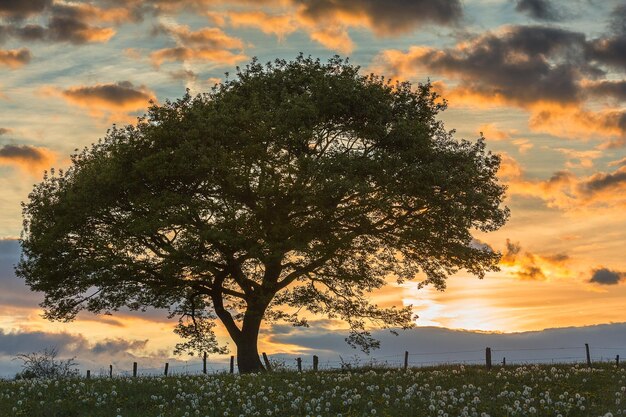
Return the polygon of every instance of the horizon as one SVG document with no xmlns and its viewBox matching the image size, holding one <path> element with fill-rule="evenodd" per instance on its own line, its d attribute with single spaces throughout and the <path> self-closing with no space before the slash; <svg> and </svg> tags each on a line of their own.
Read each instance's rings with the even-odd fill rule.
<svg viewBox="0 0 626 417">
<path fill-rule="evenodd" d="M 390 283 L 370 297 L 381 307 L 413 305 L 418 333 L 437 328 L 485 336 L 541 334 L 548 341 L 553 333 L 566 329 L 583 344 L 588 331 L 605 325 L 626 334 L 626 257 L 626 72 L 626 5 L 623 1 L 563 0 L 434 0 L 429 8 L 422 2 L 364 0 L 332 1 L 264 0 L 260 6 L 248 1 L 192 0 L 173 3 L 132 0 L 123 7 L 115 0 L 99 0 L 76 2 L 27 0 L 0 6 L 0 185 L 4 191 L 0 203 L 0 376 L 15 369 L 10 359 L 31 343 L 34 351 L 59 342 L 65 356 L 92 354 L 125 364 L 136 356 L 156 363 L 170 357 L 178 338 L 164 311 L 153 309 L 145 313 L 121 311 L 110 316 L 82 313 L 71 323 L 49 322 L 41 317 L 41 294 L 31 292 L 12 270 L 20 255 L 18 240 L 22 227 L 21 204 L 46 170 L 68 168 L 70 153 L 96 142 L 111 126 L 132 123 L 147 111 L 149 99 L 161 103 L 181 97 L 187 87 L 193 95 L 207 90 L 256 56 L 262 63 L 280 58 L 293 59 L 300 52 L 325 61 L 337 53 L 362 67 L 362 71 L 416 84 L 430 82 L 449 105 L 440 116 L 447 130 L 456 129 L 455 138 L 475 140 L 484 134 L 488 149 L 503 157 L 499 177 L 508 187 L 505 204 L 511 209 L 511 220 L 495 233 L 475 232 L 476 243 L 502 253 L 501 272 L 489 272 L 482 281 L 463 270 L 449 278 L 444 293 L 430 287 L 416 288 L 424 273 L 403 284 Z M 274 325 L 263 325 L 259 350 L 295 355 L 310 351 L 306 334 L 316 328 L 287 331 Z M 310 316 L 323 332 L 312 334 L 340 353 L 346 351 L 334 342 L 348 335 L 340 322 Z M 599 347 L 614 339 L 626 348 L 626 337 L 612 339 L 609 330 L 597 332 Z M 217 328 L 218 341 L 227 342 L 228 336 L 221 325 Z M 400 346 L 401 352 L 425 342 L 417 336 L 412 346 Z"/>
</svg>

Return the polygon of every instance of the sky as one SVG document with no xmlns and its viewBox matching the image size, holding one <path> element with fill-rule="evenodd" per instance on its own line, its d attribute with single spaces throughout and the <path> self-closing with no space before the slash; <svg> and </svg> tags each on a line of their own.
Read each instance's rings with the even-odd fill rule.
<svg viewBox="0 0 626 417">
<path fill-rule="evenodd" d="M 70 153 L 98 141 L 110 126 L 132 123 L 146 110 L 150 100 L 161 103 L 181 97 L 187 88 L 196 93 L 206 91 L 255 57 L 264 62 L 279 58 L 294 59 L 299 52 L 324 60 L 338 54 L 361 66 L 362 70 L 416 83 L 430 81 L 450 106 L 440 117 L 458 138 L 475 139 L 482 133 L 490 150 L 502 156 L 500 179 L 508 185 L 506 204 L 511 210 L 511 220 L 499 231 L 475 237 L 503 254 L 501 269 L 480 280 L 463 271 L 449 279 L 446 292 L 417 288 L 416 281 L 387 287 L 371 296 L 381 306 L 414 305 L 418 329 L 401 336 L 402 340 L 384 339 L 381 353 L 401 344 L 403 350 L 419 350 L 423 339 L 433 339 L 431 349 L 442 349 L 435 343 L 486 344 L 485 332 L 521 334 L 549 343 L 557 327 L 566 329 L 576 347 L 595 330 L 610 344 L 609 334 L 624 330 L 626 303 L 626 1 L 611 0 L 143 0 L 0 0 L 0 285 L 0 374 L 14 370 L 16 364 L 8 360 L 18 352 L 55 345 L 91 364 L 116 360 L 122 365 L 138 357 L 154 364 L 169 356 L 177 340 L 164 311 L 122 312 L 113 316 L 80 315 L 73 323 L 50 323 L 40 317 L 41 294 L 32 293 L 14 276 L 13 267 L 19 257 L 18 239 L 22 225 L 20 204 L 48 169 L 68 167 Z M 294 355 L 312 350 L 311 340 L 321 341 L 314 349 L 337 353 L 336 340 L 343 340 L 345 325 L 317 318 L 318 329 L 295 330 L 266 325 L 261 338 L 261 350 Z"/>
</svg>

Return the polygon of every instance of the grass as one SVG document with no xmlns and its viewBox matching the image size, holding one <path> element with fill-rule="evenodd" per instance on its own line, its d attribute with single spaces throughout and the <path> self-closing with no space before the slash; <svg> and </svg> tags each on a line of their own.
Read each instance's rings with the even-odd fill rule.
<svg viewBox="0 0 626 417">
<path fill-rule="evenodd" d="M 75 379 L 57 380 L 0 381 L 0 416 L 56 417 L 101 416 L 111 417 L 204 416 L 422 416 L 443 417 L 462 416 L 491 417 L 510 416 L 626 416 L 626 369 L 603 363 L 590 369 L 580 365 L 538 365 L 499 367 L 489 372 L 479 366 L 455 366 L 411 369 L 407 372 L 393 369 L 362 369 L 349 371 L 293 372 L 278 372 L 255 375 L 229 375 Z"/>
</svg>

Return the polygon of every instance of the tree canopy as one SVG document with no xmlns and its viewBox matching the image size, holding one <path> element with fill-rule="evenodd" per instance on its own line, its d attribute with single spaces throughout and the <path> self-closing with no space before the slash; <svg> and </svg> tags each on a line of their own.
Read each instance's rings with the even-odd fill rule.
<svg viewBox="0 0 626 417">
<path fill-rule="evenodd" d="M 479 277 L 496 268 L 500 255 L 472 239 L 472 231 L 495 231 L 507 221 L 508 209 L 501 206 L 505 188 L 496 177 L 501 158 L 487 151 L 482 136 L 475 141 L 457 140 L 435 116 L 447 106 L 428 84 L 393 83 L 378 75 L 362 75 L 358 67 L 338 57 L 325 62 L 302 56 L 291 61 L 277 60 L 262 66 L 256 59 L 207 93 L 154 105 L 135 125 L 111 128 L 100 142 L 72 155 L 69 170 L 52 172 L 34 188 L 24 206 L 23 254 L 16 271 L 33 290 L 44 292 L 47 318 L 70 321 L 82 309 L 105 314 L 126 307 L 133 309 L 167 308 L 181 319 L 176 331 L 187 340 L 178 346 L 179 350 L 223 352 L 212 330 L 219 319 L 236 345 L 239 370 L 245 372 L 262 370 L 256 345 L 262 320 L 282 320 L 305 326 L 307 315 L 324 315 L 345 320 L 351 329 L 347 341 L 366 349 L 377 346 L 367 330 L 373 326 L 409 328 L 413 322 L 411 307 L 384 309 L 370 303 L 367 294 L 393 280 L 410 280 L 423 273 L 423 282 L 443 290 L 446 278 L 462 268 Z"/>
</svg>

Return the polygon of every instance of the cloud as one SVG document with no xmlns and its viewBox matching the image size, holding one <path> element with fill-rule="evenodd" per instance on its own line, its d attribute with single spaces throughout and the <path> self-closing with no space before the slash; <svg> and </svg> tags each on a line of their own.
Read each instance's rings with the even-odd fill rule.
<svg viewBox="0 0 626 417">
<path fill-rule="evenodd" d="M 171 35 L 182 44 L 186 46 L 201 47 L 209 49 L 242 49 L 244 45 L 242 40 L 228 35 L 218 28 L 204 28 L 194 31 L 190 30 L 189 26 L 163 26 L 155 28 L 155 33 L 165 33 Z"/>
<path fill-rule="evenodd" d="M 428 24 L 449 25 L 454 25 L 459 22 L 463 15 L 462 3 L 458 0 L 398 0 L 390 2 L 375 0 L 295 0 L 293 4 L 300 5 L 298 12 L 301 18 L 316 25 L 321 24 L 329 26 L 335 23 L 351 26 L 364 26 L 369 28 L 379 35 L 395 35 L 407 32 L 417 27 Z"/>
<path fill-rule="evenodd" d="M 602 285 L 615 285 L 619 283 L 626 278 L 626 272 L 619 272 L 610 270 L 606 268 L 600 268 L 594 270 L 589 282 Z"/>
<path fill-rule="evenodd" d="M 513 242 L 507 239 L 504 252 L 501 259 L 500 264 L 504 266 L 510 267 L 511 273 L 516 277 L 522 280 L 538 280 L 543 281 L 554 275 L 564 275 L 568 272 L 566 267 L 570 259 L 567 254 L 539 255 L 527 251 L 523 251 L 519 242 Z"/>
<path fill-rule="evenodd" d="M 611 67 L 620 70 L 626 70 L 626 54 L 623 53 L 626 49 L 626 34 L 620 34 L 614 36 L 596 39 L 590 42 L 588 49 L 588 55 L 591 61 L 594 61 Z"/>
<path fill-rule="evenodd" d="M 198 78 L 198 74 L 192 70 L 180 69 L 181 70 L 171 71 L 167 73 L 174 79 L 177 80 L 183 80 L 189 82 L 193 82 L 197 80 Z"/>
<path fill-rule="evenodd" d="M 599 172 L 586 176 L 578 176 L 569 171 L 557 171 L 549 179 L 529 179 L 519 164 L 510 155 L 504 154 L 499 175 L 508 186 L 508 195 L 515 195 L 535 197 L 544 201 L 548 207 L 553 207 L 568 211 L 578 211 L 592 209 L 596 210 L 603 208 L 614 209 L 618 207 L 626 208 L 626 165 L 620 164 L 618 160 L 608 166 L 616 168 L 609 172 Z"/>
<path fill-rule="evenodd" d="M 0 165 L 14 165 L 34 175 L 39 175 L 45 169 L 50 168 L 56 159 L 55 153 L 46 148 L 27 145 L 5 145 L 0 148 Z"/>
<path fill-rule="evenodd" d="M 243 27 L 251 27 L 259 29 L 264 33 L 277 36 L 277 38 L 282 39 L 287 35 L 296 31 L 299 27 L 298 23 L 290 13 L 279 15 L 273 15 L 260 11 L 230 11 L 225 14 L 229 18 L 230 25 L 236 28 Z"/>
<path fill-rule="evenodd" d="M 591 138 L 604 140 L 603 147 L 620 147 L 626 145 L 626 110 L 619 106 L 598 106 L 597 100 L 606 100 L 610 96 L 618 103 L 624 99 L 624 82 L 608 79 L 605 64 L 613 59 L 621 62 L 625 56 L 622 52 L 626 47 L 626 36 L 620 35 L 590 40 L 582 33 L 556 27 L 532 25 L 528 26 L 505 26 L 496 31 L 483 33 L 460 42 L 452 48 L 439 49 L 425 46 L 412 46 L 406 51 L 392 49 L 383 51 L 374 59 L 373 68 L 395 79 L 407 79 L 417 74 L 434 73 L 445 77 L 450 81 L 434 83 L 436 88 L 453 106 L 483 107 L 506 106 L 518 107 L 530 112 L 529 125 L 532 130 L 569 138 Z M 599 55 L 604 51 L 607 55 L 600 59 Z"/>
<path fill-rule="evenodd" d="M 309 34 L 310 38 L 327 48 L 333 50 L 348 54 L 354 49 L 354 44 L 349 35 L 347 30 L 341 27 L 325 27 L 311 30 Z"/>
<path fill-rule="evenodd" d="M 622 166 L 612 173 L 596 173 L 581 183 L 580 188 L 582 192 L 588 195 L 592 195 L 601 192 L 608 191 L 623 192 L 626 187 L 626 166 Z"/>
<path fill-rule="evenodd" d="M 32 58 L 32 56 L 29 50 L 25 48 L 13 50 L 0 50 L 0 66 L 4 65 L 12 69 L 16 69 L 30 62 Z"/>
<path fill-rule="evenodd" d="M 102 354 L 113 355 L 131 350 L 144 350 L 149 340 L 127 340 L 119 338 L 113 339 L 105 339 L 94 344 L 90 349 L 91 352 L 95 354 Z"/>
<path fill-rule="evenodd" d="M 622 102 L 626 102 L 626 80 L 613 81 L 615 80 L 602 80 L 596 82 L 592 81 L 584 84 L 587 93 L 597 97 L 611 97 L 617 100 Z"/>
<path fill-rule="evenodd" d="M 23 19 L 27 17 L 41 13 L 52 5 L 53 0 L 2 0 L 0 3 L 0 16 L 18 19 Z"/>
<path fill-rule="evenodd" d="M 89 3 L 55 3 L 46 8 L 42 25 L 38 19 L 35 23 L 30 23 L 23 25 L 19 22 L 15 22 L 1 28 L 0 33 L 7 37 L 11 36 L 23 41 L 67 42 L 77 44 L 106 42 L 116 34 L 114 27 L 99 26 L 100 22 L 117 25 L 126 22 L 133 21 L 138 18 L 130 9 L 122 7 L 103 9 Z"/>
<path fill-rule="evenodd" d="M 246 55 L 239 53 L 232 52 L 231 49 L 243 49 L 243 41 L 237 38 L 231 37 L 218 28 L 205 28 L 192 32 L 188 26 L 160 26 L 155 29 L 155 33 L 165 33 L 172 36 L 176 41 L 179 46 L 160 49 L 151 53 L 150 57 L 154 65 L 158 67 L 164 62 L 175 61 L 184 61 L 198 60 L 211 61 L 218 64 L 225 64 L 232 65 L 248 59 Z"/>
<path fill-rule="evenodd" d="M 626 166 L 626 157 L 622 158 L 622 159 L 609 162 L 608 165 L 610 167 L 619 167 Z"/>
<path fill-rule="evenodd" d="M 583 73 L 595 73 L 596 69 L 581 64 L 583 55 L 579 51 L 576 59 L 577 48 L 585 44 L 585 35 L 563 29 L 544 26 L 507 26 L 496 32 L 489 32 L 460 43 L 453 48 L 439 50 L 427 47 L 411 47 L 407 53 L 394 50 L 384 51 L 378 58 L 382 67 L 396 77 L 410 74 L 421 68 L 460 80 L 465 88 L 469 88 L 486 97 L 500 96 L 508 102 L 520 105 L 525 105 L 539 101 L 566 103 L 578 102 L 580 98 L 580 89 L 577 83 Z M 560 58 L 560 62 L 555 63 L 551 60 Z"/>
<path fill-rule="evenodd" d="M 50 347 L 57 347 L 61 353 L 68 353 L 76 350 L 77 347 L 84 345 L 86 341 L 84 338 L 66 333 L 48 333 L 40 331 L 28 332 L 6 332 L 0 328 L 0 355 L 7 355 L 14 356 L 18 354 L 38 351 Z"/>
<path fill-rule="evenodd" d="M 175 47 L 171 48 L 166 48 L 158 50 L 149 55 L 154 65 L 158 67 L 164 62 L 182 61 L 182 62 L 199 60 L 212 62 L 216 64 L 225 65 L 233 65 L 239 62 L 247 60 L 248 56 L 231 52 L 232 51 L 209 49 L 199 49 L 187 47 Z"/>
<path fill-rule="evenodd" d="M 537 20 L 552 21 L 556 21 L 561 19 L 560 15 L 550 2 L 549 0 L 517 0 L 516 7 L 515 7 L 518 12 L 524 13 Z"/>
<path fill-rule="evenodd" d="M 559 152 L 563 154 L 568 157 L 565 166 L 568 168 L 575 168 L 579 167 L 586 168 L 591 168 L 594 164 L 594 160 L 599 158 L 602 156 L 602 152 L 599 150 L 589 150 L 581 151 L 572 149 L 564 148 L 555 148 L 554 150 Z"/>
<path fill-rule="evenodd" d="M 0 136 L 8 134 L 12 131 L 11 130 L 7 128 L 0 128 Z"/>
<path fill-rule="evenodd" d="M 136 86 L 129 81 L 121 81 L 116 83 L 102 84 L 98 84 L 90 86 L 77 86 L 57 92 L 62 97 L 72 104 L 90 109 L 94 111 L 98 114 L 101 112 L 108 112 L 119 113 L 140 110 L 146 108 L 150 100 L 156 100 L 154 93 L 145 86 Z"/>
</svg>

